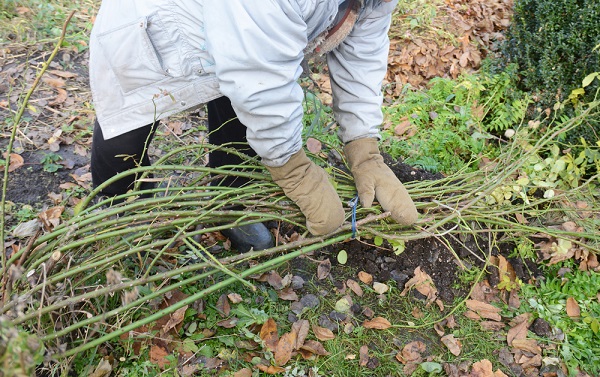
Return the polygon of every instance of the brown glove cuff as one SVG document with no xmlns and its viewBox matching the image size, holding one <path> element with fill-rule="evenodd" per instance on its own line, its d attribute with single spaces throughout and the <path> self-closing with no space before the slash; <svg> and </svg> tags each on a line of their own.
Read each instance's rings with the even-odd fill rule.
<svg viewBox="0 0 600 377">
<path fill-rule="evenodd" d="M 344 152 L 348 160 L 349 166 L 351 171 L 359 167 L 363 163 L 367 161 L 376 161 L 384 163 L 379 151 L 378 140 L 373 138 L 364 138 L 362 139 L 358 139 L 350 142 L 344 146 Z"/>
</svg>

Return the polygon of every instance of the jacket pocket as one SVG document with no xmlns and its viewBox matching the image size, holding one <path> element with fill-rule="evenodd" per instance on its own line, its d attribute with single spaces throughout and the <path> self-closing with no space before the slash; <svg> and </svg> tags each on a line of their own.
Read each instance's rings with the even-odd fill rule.
<svg viewBox="0 0 600 377">
<path fill-rule="evenodd" d="M 140 18 L 133 22 L 101 34 L 97 37 L 103 53 L 119 82 L 123 92 L 128 93 L 173 76 L 173 71 L 163 66 L 163 61 L 156 47 L 156 43 L 164 44 L 163 40 L 155 41 L 160 35 L 152 35 L 149 31 L 149 27 L 155 23 L 154 14 Z"/>
</svg>

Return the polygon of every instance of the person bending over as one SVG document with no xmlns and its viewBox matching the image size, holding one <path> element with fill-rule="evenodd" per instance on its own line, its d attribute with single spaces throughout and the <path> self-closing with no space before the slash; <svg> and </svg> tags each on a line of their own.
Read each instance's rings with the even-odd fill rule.
<svg viewBox="0 0 600 377">
<path fill-rule="evenodd" d="M 312 235 L 324 235 L 336 230 L 344 221 L 343 206 L 325 171 L 307 158 L 302 146 L 303 91 L 298 82 L 303 60 L 312 56 L 326 54 L 333 95 L 333 110 L 346 156 L 363 206 L 370 207 L 375 198 L 394 220 L 405 225 L 413 224 L 417 218 L 416 208 L 405 188 L 383 161 L 378 148 L 379 127 L 383 120 L 381 84 L 386 72 L 389 46 L 388 32 L 396 0 L 143 0 L 105 1 L 101 4 L 90 38 L 90 82 L 96 114 L 92 145 L 91 170 L 95 187 L 119 173 L 138 166 L 150 165 L 146 149 L 159 119 L 207 103 L 209 142 L 216 145 L 236 143 L 245 154 L 260 157 L 273 179 L 298 206 L 306 218 L 306 226 Z M 270 231 L 259 223 L 231 229 L 225 234 L 242 251 L 272 247 Z M 110 196 L 122 194 L 132 188 L 136 177 L 132 175 L 106 187 L 100 194 Z M 209 153 L 209 166 L 237 165 L 241 162 L 238 156 L 220 151 Z M 248 182 L 242 178 L 229 177 L 219 184 L 239 187 Z M 150 188 L 153 183 L 143 182 L 142 188 Z"/>
</svg>

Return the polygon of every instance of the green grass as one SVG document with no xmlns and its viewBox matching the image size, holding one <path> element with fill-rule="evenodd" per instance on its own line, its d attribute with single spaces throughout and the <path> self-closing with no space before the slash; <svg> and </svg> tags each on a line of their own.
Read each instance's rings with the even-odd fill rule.
<svg viewBox="0 0 600 377">
<path fill-rule="evenodd" d="M 531 312 L 550 323 L 551 327 L 560 331 L 564 336 L 564 340 L 557 339 L 553 341 L 558 345 L 558 349 L 550 356 L 560 357 L 569 368 L 571 375 L 575 374 L 578 367 L 593 375 L 598 375 L 600 371 L 600 311 L 598 296 L 600 289 L 600 274 L 592 271 L 581 271 L 575 263 L 568 261 L 547 269 L 546 278 L 535 285 L 527 285 L 523 287 L 524 305 L 520 310 L 524 312 Z M 566 310 L 566 303 L 569 298 L 575 299 L 581 312 L 581 317 L 569 317 Z M 568 272 L 561 274 L 561 269 Z"/>
<path fill-rule="evenodd" d="M 70 47 L 76 52 L 81 52 L 87 49 L 92 17 L 96 12 L 100 2 L 89 0 L 78 1 L 64 0 L 50 0 L 46 1 L 34 0 L 17 1 L 13 0 L 4 0 L 0 6 L 0 44 L 9 43 L 28 44 L 51 43 L 59 37 L 64 23 L 71 11 L 75 10 L 75 16 L 67 28 L 67 36 L 63 47 Z"/>
</svg>

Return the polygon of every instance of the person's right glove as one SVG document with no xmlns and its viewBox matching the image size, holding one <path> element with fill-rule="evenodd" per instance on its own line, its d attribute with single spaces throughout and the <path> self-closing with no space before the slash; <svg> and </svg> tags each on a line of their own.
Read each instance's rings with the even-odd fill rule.
<svg viewBox="0 0 600 377">
<path fill-rule="evenodd" d="M 296 153 L 281 167 L 267 167 L 275 183 L 281 187 L 286 195 L 297 204 L 306 218 L 306 226 L 312 235 L 322 235 L 332 232 L 342 225 L 345 216 L 341 201 L 324 170 L 309 160 L 303 149 Z"/>
<path fill-rule="evenodd" d="M 397 222 L 404 225 L 410 225 L 416 222 L 418 213 L 415 206 L 406 189 L 391 170 L 384 162 L 378 148 L 378 140 L 371 138 L 361 138 L 345 144 L 344 151 L 349 163 L 350 169 L 354 177 L 356 186 L 361 203 L 366 208 L 371 207 L 375 196 L 384 210 L 391 212 L 391 217 Z"/>
</svg>

